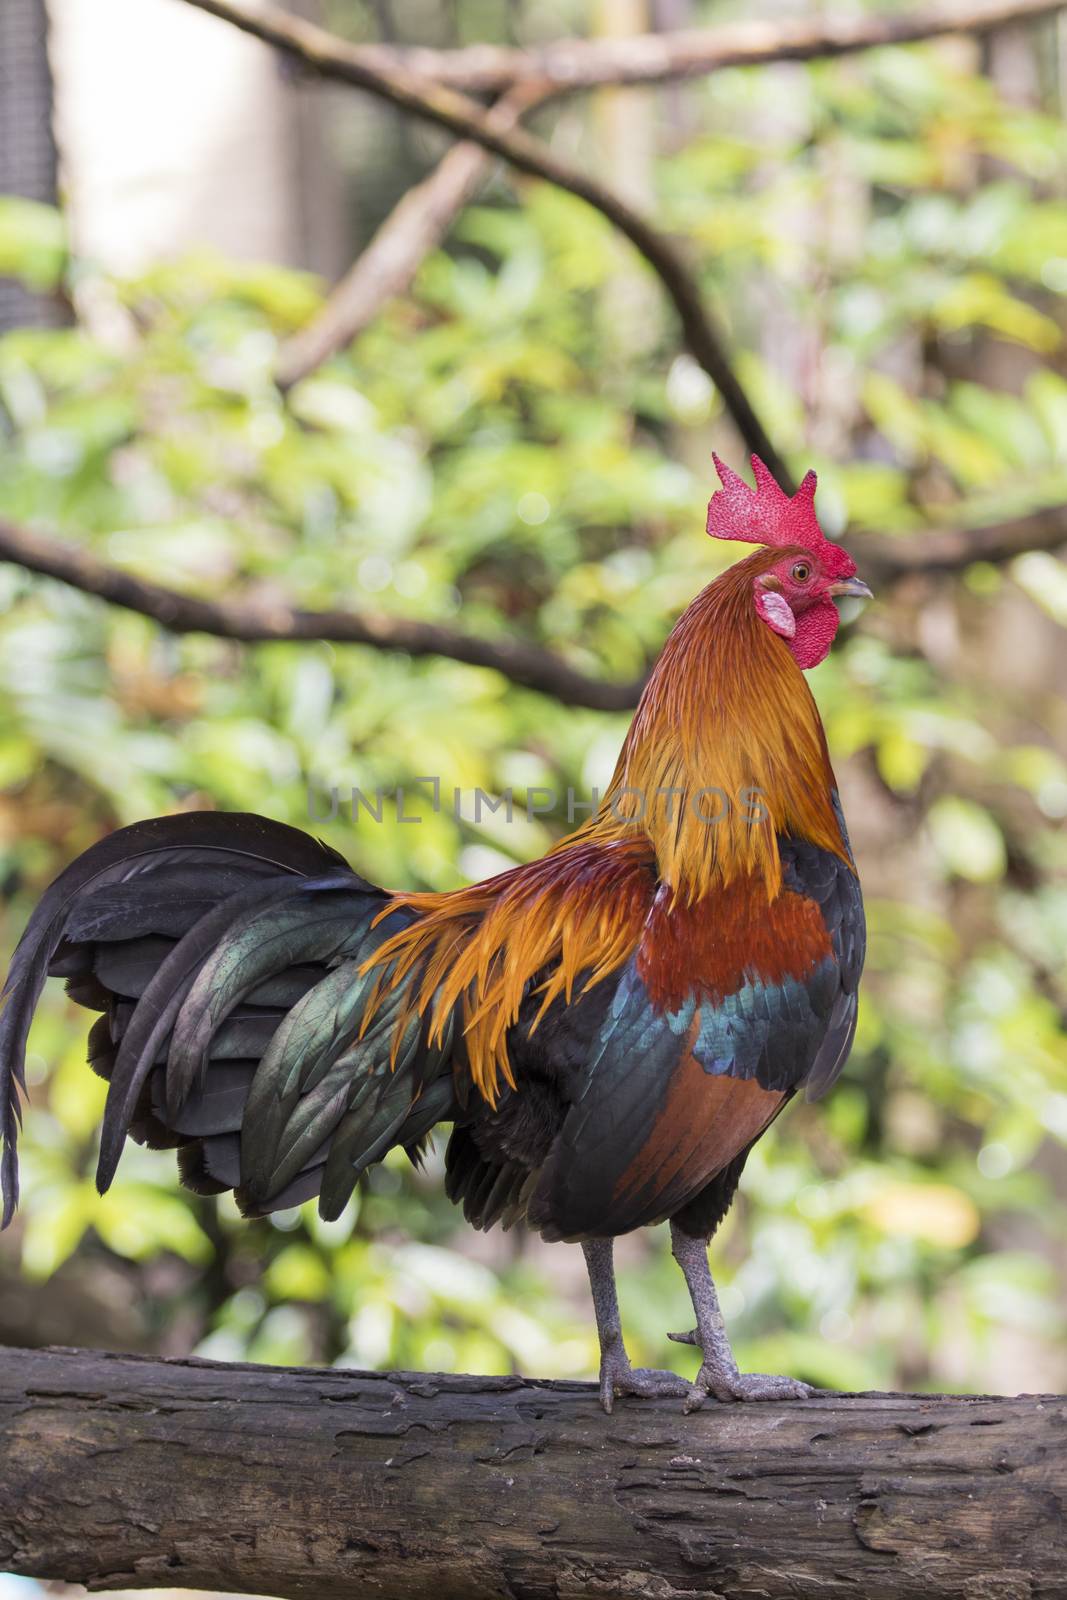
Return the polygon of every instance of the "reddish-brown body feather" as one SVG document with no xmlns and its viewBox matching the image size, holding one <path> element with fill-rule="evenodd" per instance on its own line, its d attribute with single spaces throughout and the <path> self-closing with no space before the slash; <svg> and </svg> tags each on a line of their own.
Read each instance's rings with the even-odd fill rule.
<svg viewBox="0 0 1067 1600">
<path fill-rule="evenodd" d="M 653 1115 L 645 1143 L 616 1184 L 611 1200 L 624 1217 L 643 1193 L 654 1189 L 661 1217 L 667 1217 L 727 1166 L 766 1129 L 788 1097 L 784 1091 L 765 1090 L 753 1079 L 709 1077 L 687 1049 L 669 1084 L 666 1100 Z M 697 1015 L 687 1043 L 691 1045 L 700 1025 Z"/>
<path fill-rule="evenodd" d="M 694 990 L 714 1005 L 736 991 L 749 975 L 755 974 L 768 983 L 779 983 L 787 977 L 802 979 L 831 953 L 829 934 L 817 906 L 801 896 L 785 889 L 769 904 L 761 886 L 750 878 L 736 880 L 717 893 L 714 918 L 701 903 L 673 905 L 669 895 L 660 892 L 651 911 L 638 954 L 638 971 L 654 1004 L 662 1011 L 676 1010 Z"/>
</svg>

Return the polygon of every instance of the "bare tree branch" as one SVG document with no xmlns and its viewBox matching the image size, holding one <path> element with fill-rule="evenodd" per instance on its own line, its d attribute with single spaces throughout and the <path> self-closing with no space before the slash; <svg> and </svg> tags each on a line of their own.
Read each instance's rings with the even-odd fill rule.
<svg viewBox="0 0 1067 1600">
<path fill-rule="evenodd" d="M 790 472 L 761 423 L 732 368 L 722 340 L 703 303 L 701 289 L 676 245 L 614 192 L 561 159 L 541 141 L 518 127 L 505 128 L 474 100 L 420 76 L 380 47 L 353 47 L 316 26 L 291 16 L 268 4 L 250 4 L 248 0 L 184 0 L 189 4 L 230 22 L 294 56 L 309 69 L 361 88 L 412 114 L 484 146 L 527 175 L 544 179 L 588 202 L 626 236 L 654 270 L 675 307 L 686 347 L 712 380 L 747 448 L 759 455 L 784 487 L 793 487 Z"/>
<path fill-rule="evenodd" d="M 915 575 L 951 574 L 977 562 L 1001 564 L 1031 550 L 1055 550 L 1067 545 L 1067 504 L 1045 508 L 1001 523 L 969 528 L 942 528 L 897 537 L 871 533 L 857 533 L 846 540 L 862 569 L 862 574 L 875 590 Z"/>
<path fill-rule="evenodd" d="M 497 671 L 518 686 L 546 694 L 565 704 L 605 711 L 626 711 L 636 706 L 644 679 L 616 683 L 588 676 L 545 648 L 506 638 L 481 638 L 438 624 L 370 612 L 310 611 L 253 598 L 211 601 L 174 591 L 110 566 L 88 550 L 0 519 L 0 559 L 62 582 L 105 601 L 145 615 L 174 633 L 201 633 L 247 643 L 276 641 L 355 643 L 418 657 L 438 656 Z M 1058 506 L 1000 524 L 971 529 L 945 529 L 900 537 L 859 533 L 848 541 L 864 575 L 878 590 L 916 574 L 950 574 L 978 561 L 1001 563 L 1029 550 L 1052 550 L 1067 545 L 1067 506 Z"/>
<path fill-rule="evenodd" d="M 138 578 L 104 562 L 84 548 L 0 520 L 0 559 L 61 581 L 88 594 L 146 616 L 175 633 L 203 633 L 242 642 L 319 641 L 361 644 L 418 657 L 438 656 L 498 671 L 515 684 L 552 696 L 565 704 L 609 711 L 626 710 L 636 704 L 643 682 L 615 683 L 590 677 L 547 650 L 517 640 L 480 638 L 443 625 L 370 612 L 308 611 L 252 598 L 211 601 L 184 594 Z"/>
<path fill-rule="evenodd" d="M 472 93 L 497 93 L 518 82 L 535 82 L 555 97 L 605 85 L 655 83 L 707 74 L 724 67 L 834 57 L 884 46 L 912 43 L 951 33 L 981 34 L 1004 26 L 1038 19 L 1062 9 L 1065 0 L 959 0 L 902 14 L 750 20 L 626 39 L 563 39 L 529 50 L 478 44 L 455 50 L 350 45 L 337 39 L 325 50 L 322 30 L 287 16 L 276 6 L 251 0 L 188 0 L 299 58 L 306 68 L 322 75 L 344 76 L 344 60 L 377 70 L 405 67 L 438 84 Z"/>
<path fill-rule="evenodd" d="M 714 382 L 746 446 L 761 456 L 784 487 L 792 487 L 792 478 L 735 375 L 722 340 L 703 303 L 700 288 L 675 244 L 614 192 L 564 162 L 542 142 L 517 127 L 509 103 L 488 111 L 449 86 L 448 63 L 456 61 L 457 52 L 401 52 L 380 46 L 354 46 L 264 0 L 184 0 L 283 51 L 309 71 L 357 86 L 499 155 L 518 170 L 546 180 L 587 201 L 626 235 L 659 277 L 677 312 L 686 346 Z M 948 31 L 980 31 L 1059 10 L 1058 0 L 1013 0 L 1013 4 L 943 7 L 907 18 L 869 18 L 837 23 L 747 23 L 721 29 L 622 40 L 562 41 L 534 55 L 482 46 L 457 54 L 468 64 L 497 59 L 496 87 L 520 80 L 536 100 L 551 92 L 599 83 L 651 81 L 697 73 L 728 64 L 838 54 L 892 42 L 906 42 Z M 278 380 L 284 389 L 354 335 L 418 265 L 420 247 L 432 248 L 480 175 L 474 152 L 460 151 L 432 178 L 411 192 L 335 292 L 322 316 L 283 351 Z M 506 76 L 499 72 L 501 55 L 510 63 Z"/>
<path fill-rule="evenodd" d="M 349 271 L 335 287 L 314 319 L 286 341 L 279 353 L 276 376 L 280 389 L 287 390 L 348 345 L 371 323 L 388 301 L 406 292 L 426 256 L 440 244 L 455 217 L 470 200 L 492 164 L 490 153 L 481 145 L 466 140 L 452 148 L 428 177 L 406 192 Z M 515 125 L 521 115 L 544 97 L 539 85 L 526 83 L 510 91 L 487 115 L 487 122 L 505 129 Z"/>
</svg>

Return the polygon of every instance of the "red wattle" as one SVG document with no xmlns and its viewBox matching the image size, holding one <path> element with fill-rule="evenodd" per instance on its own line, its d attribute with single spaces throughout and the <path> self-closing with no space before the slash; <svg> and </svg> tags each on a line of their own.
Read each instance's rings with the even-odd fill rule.
<svg viewBox="0 0 1067 1600">
<path fill-rule="evenodd" d="M 799 666 L 806 670 L 819 664 L 829 652 L 835 637 L 839 623 L 839 615 L 832 599 L 825 595 L 808 608 L 796 615 L 796 631 L 788 646 Z"/>
</svg>

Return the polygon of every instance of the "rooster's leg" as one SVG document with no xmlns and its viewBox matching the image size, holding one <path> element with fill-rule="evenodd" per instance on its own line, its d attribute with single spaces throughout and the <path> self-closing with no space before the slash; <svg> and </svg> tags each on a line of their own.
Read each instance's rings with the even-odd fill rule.
<svg viewBox="0 0 1067 1600">
<path fill-rule="evenodd" d="M 671 1228 L 672 1251 L 686 1279 L 698 1325 L 691 1334 L 669 1336 L 679 1342 L 696 1344 L 702 1350 L 703 1358 L 700 1370 L 688 1393 L 684 1410 L 692 1411 L 700 1407 L 708 1394 L 722 1401 L 780 1400 L 806 1398 L 812 1393 L 810 1386 L 788 1377 L 760 1374 L 740 1374 L 726 1331 L 708 1261 L 706 1240 L 686 1234 L 672 1221 Z"/>
<path fill-rule="evenodd" d="M 681 1377 L 671 1372 L 631 1368 L 622 1333 L 613 1262 L 613 1241 L 609 1239 L 593 1239 L 582 1242 L 590 1282 L 601 1351 L 600 1380 L 600 1398 L 604 1410 L 610 1415 L 616 1395 L 671 1396 L 688 1395 L 690 1387 Z"/>
</svg>

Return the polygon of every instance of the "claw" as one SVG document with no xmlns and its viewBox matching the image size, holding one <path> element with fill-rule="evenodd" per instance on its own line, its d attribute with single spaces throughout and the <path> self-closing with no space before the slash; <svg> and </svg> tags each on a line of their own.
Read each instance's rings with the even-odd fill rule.
<svg viewBox="0 0 1067 1600">
<path fill-rule="evenodd" d="M 801 1381 L 784 1376 L 764 1374 L 744 1374 L 703 1364 L 694 1383 L 689 1387 L 683 1410 L 690 1413 L 700 1408 L 708 1396 L 722 1402 L 747 1402 L 796 1400 L 810 1398 L 814 1391 L 813 1387 Z"/>
<path fill-rule="evenodd" d="M 612 1415 L 615 1397 L 630 1395 L 641 1397 L 679 1397 L 688 1395 L 691 1386 L 680 1376 L 668 1371 L 652 1369 L 632 1368 L 626 1355 L 617 1346 L 605 1352 L 602 1359 L 600 1377 L 600 1402 L 606 1414 Z"/>
</svg>

